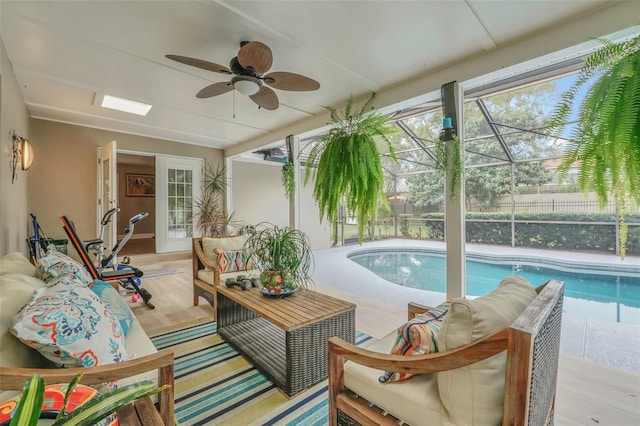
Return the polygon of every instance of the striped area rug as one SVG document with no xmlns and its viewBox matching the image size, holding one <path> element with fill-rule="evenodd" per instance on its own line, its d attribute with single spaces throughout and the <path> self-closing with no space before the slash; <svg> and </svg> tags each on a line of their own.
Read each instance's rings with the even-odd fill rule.
<svg viewBox="0 0 640 426">
<path fill-rule="evenodd" d="M 221 339 L 216 332 L 216 323 L 211 321 L 199 321 L 179 325 L 171 329 L 148 333 L 157 349 L 172 348 L 175 354 L 175 414 L 179 425 L 328 425 L 327 381 L 325 380 L 289 400 L 275 385 Z M 373 338 L 356 331 L 356 342 L 359 346 Z"/>
</svg>

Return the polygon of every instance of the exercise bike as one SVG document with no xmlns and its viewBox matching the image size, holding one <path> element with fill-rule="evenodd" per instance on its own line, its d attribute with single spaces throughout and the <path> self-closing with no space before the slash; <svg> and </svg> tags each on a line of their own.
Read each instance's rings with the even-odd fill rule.
<svg viewBox="0 0 640 426">
<path fill-rule="evenodd" d="M 129 219 L 129 226 L 124 231 L 124 238 L 115 244 L 108 256 L 105 252 L 104 235 L 113 215 L 120 210 L 115 207 L 106 212 L 102 218 L 100 230 L 98 238 L 81 242 L 87 252 L 93 252 L 96 259 L 95 266 L 99 274 L 103 274 L 106 268 L 115 271 L 132 270 L 136 273 L 134 277 L 128 278 L 123 278 L 119 280 L 121 286 L 126 290 L 133 291 L 132 299 L 133 303 L 142 298 L 147 305 L 154 307 L 149 301 L 152 296 L 146 289 L 141 288 L 143 272 L 131 265 L 129 256 L 125 256 L 121 262 L 116 264 L 114 262 L 119 252 L 134 234 L 135 226 L 138 222 L 148 217 L 148 213 L 144 212 L 136 215 Z"/>
</svg>

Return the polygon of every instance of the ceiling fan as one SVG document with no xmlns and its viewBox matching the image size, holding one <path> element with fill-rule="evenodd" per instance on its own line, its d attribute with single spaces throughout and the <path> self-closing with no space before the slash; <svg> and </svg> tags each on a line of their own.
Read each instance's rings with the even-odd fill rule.
<svg viewBox="0 0 640 426">
<path fill-rule="evenodd" d="M 252 101 L 262 108 L 269 110 L 278 109 L 279 103 L 276 93 L 268 85 L 276 89 L 292 91 L 310 91 L 318 89 L 320 85 L 317 81 L 299 74 L 288 72 L 274 72 L 264 75 L 271 68 L 273 58 L 271 50 L 267 45 L 257 41 L 242 41 L 240 49 L 237 56 L 231 59 L 229 68 L 221 65 L 204 60 L 171 54 L 165 55 L 168 59 L 210 71 L 230 75 L 234 75 L 229 82 L 221 82 L 212 84 L 202 89 L 195 96 L 199 98 L 207 98 L 226 93 L 235 89 L 239 92 L 249 96 Z"/>
</svg>

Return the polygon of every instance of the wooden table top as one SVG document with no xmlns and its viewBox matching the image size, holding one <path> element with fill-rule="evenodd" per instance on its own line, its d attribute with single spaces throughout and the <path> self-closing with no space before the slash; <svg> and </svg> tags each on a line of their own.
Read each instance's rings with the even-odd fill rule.
<svg viewBox="0 0 640 426">
<path fill-rule="evenodd" d="M 286 331 L 290 331 L 354 310 L 356 305 L 349 302 L 310 290 L 303 290 L 296 294 L 285 298 L 273 298 L 263 295 L 258 288 L 253 287 L 249 290 L 244 291 L 237 287 L 228 288 L 224 286 L 217 286 L 215 291 L 249 309 Z"/>
</svg>

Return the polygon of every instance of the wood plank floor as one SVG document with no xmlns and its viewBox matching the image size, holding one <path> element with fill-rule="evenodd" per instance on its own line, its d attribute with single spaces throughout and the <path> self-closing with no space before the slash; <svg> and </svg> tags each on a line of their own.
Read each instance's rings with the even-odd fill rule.
<svg viewBox="0 0 640 426">
<path fill-rule="evenodd" d="M 626 371 L 611 368 L 583 359 L 561 353 L 556 404 L 556 425 L 629 426 L 640 425 L 640 376 Z M 200 299 L 200 306 L 193 307 L 191 252 L 177 254 L 161 255 L 137 255 L 132 258 L 132 264 L 146 271 L 162 269 L 182 269 L 183 273 L 144 278 L 144 285 L 153 295 L 152 301 L 156 306 L 156 310 L 151 310 L 140 301 L 134 303 L 128 302 L 146 332 L 180 323 L 212 316 L 214 311 L 204 299 Z M 316 285 L 314 290 L 329 293 L 333 296 L 356 303 L 356 329 L 377 338 L 383 337 L 406 320 L 406 312 L 398 308 L 390 308 L 380 303 L 344 292 Z"/>
</svg>

